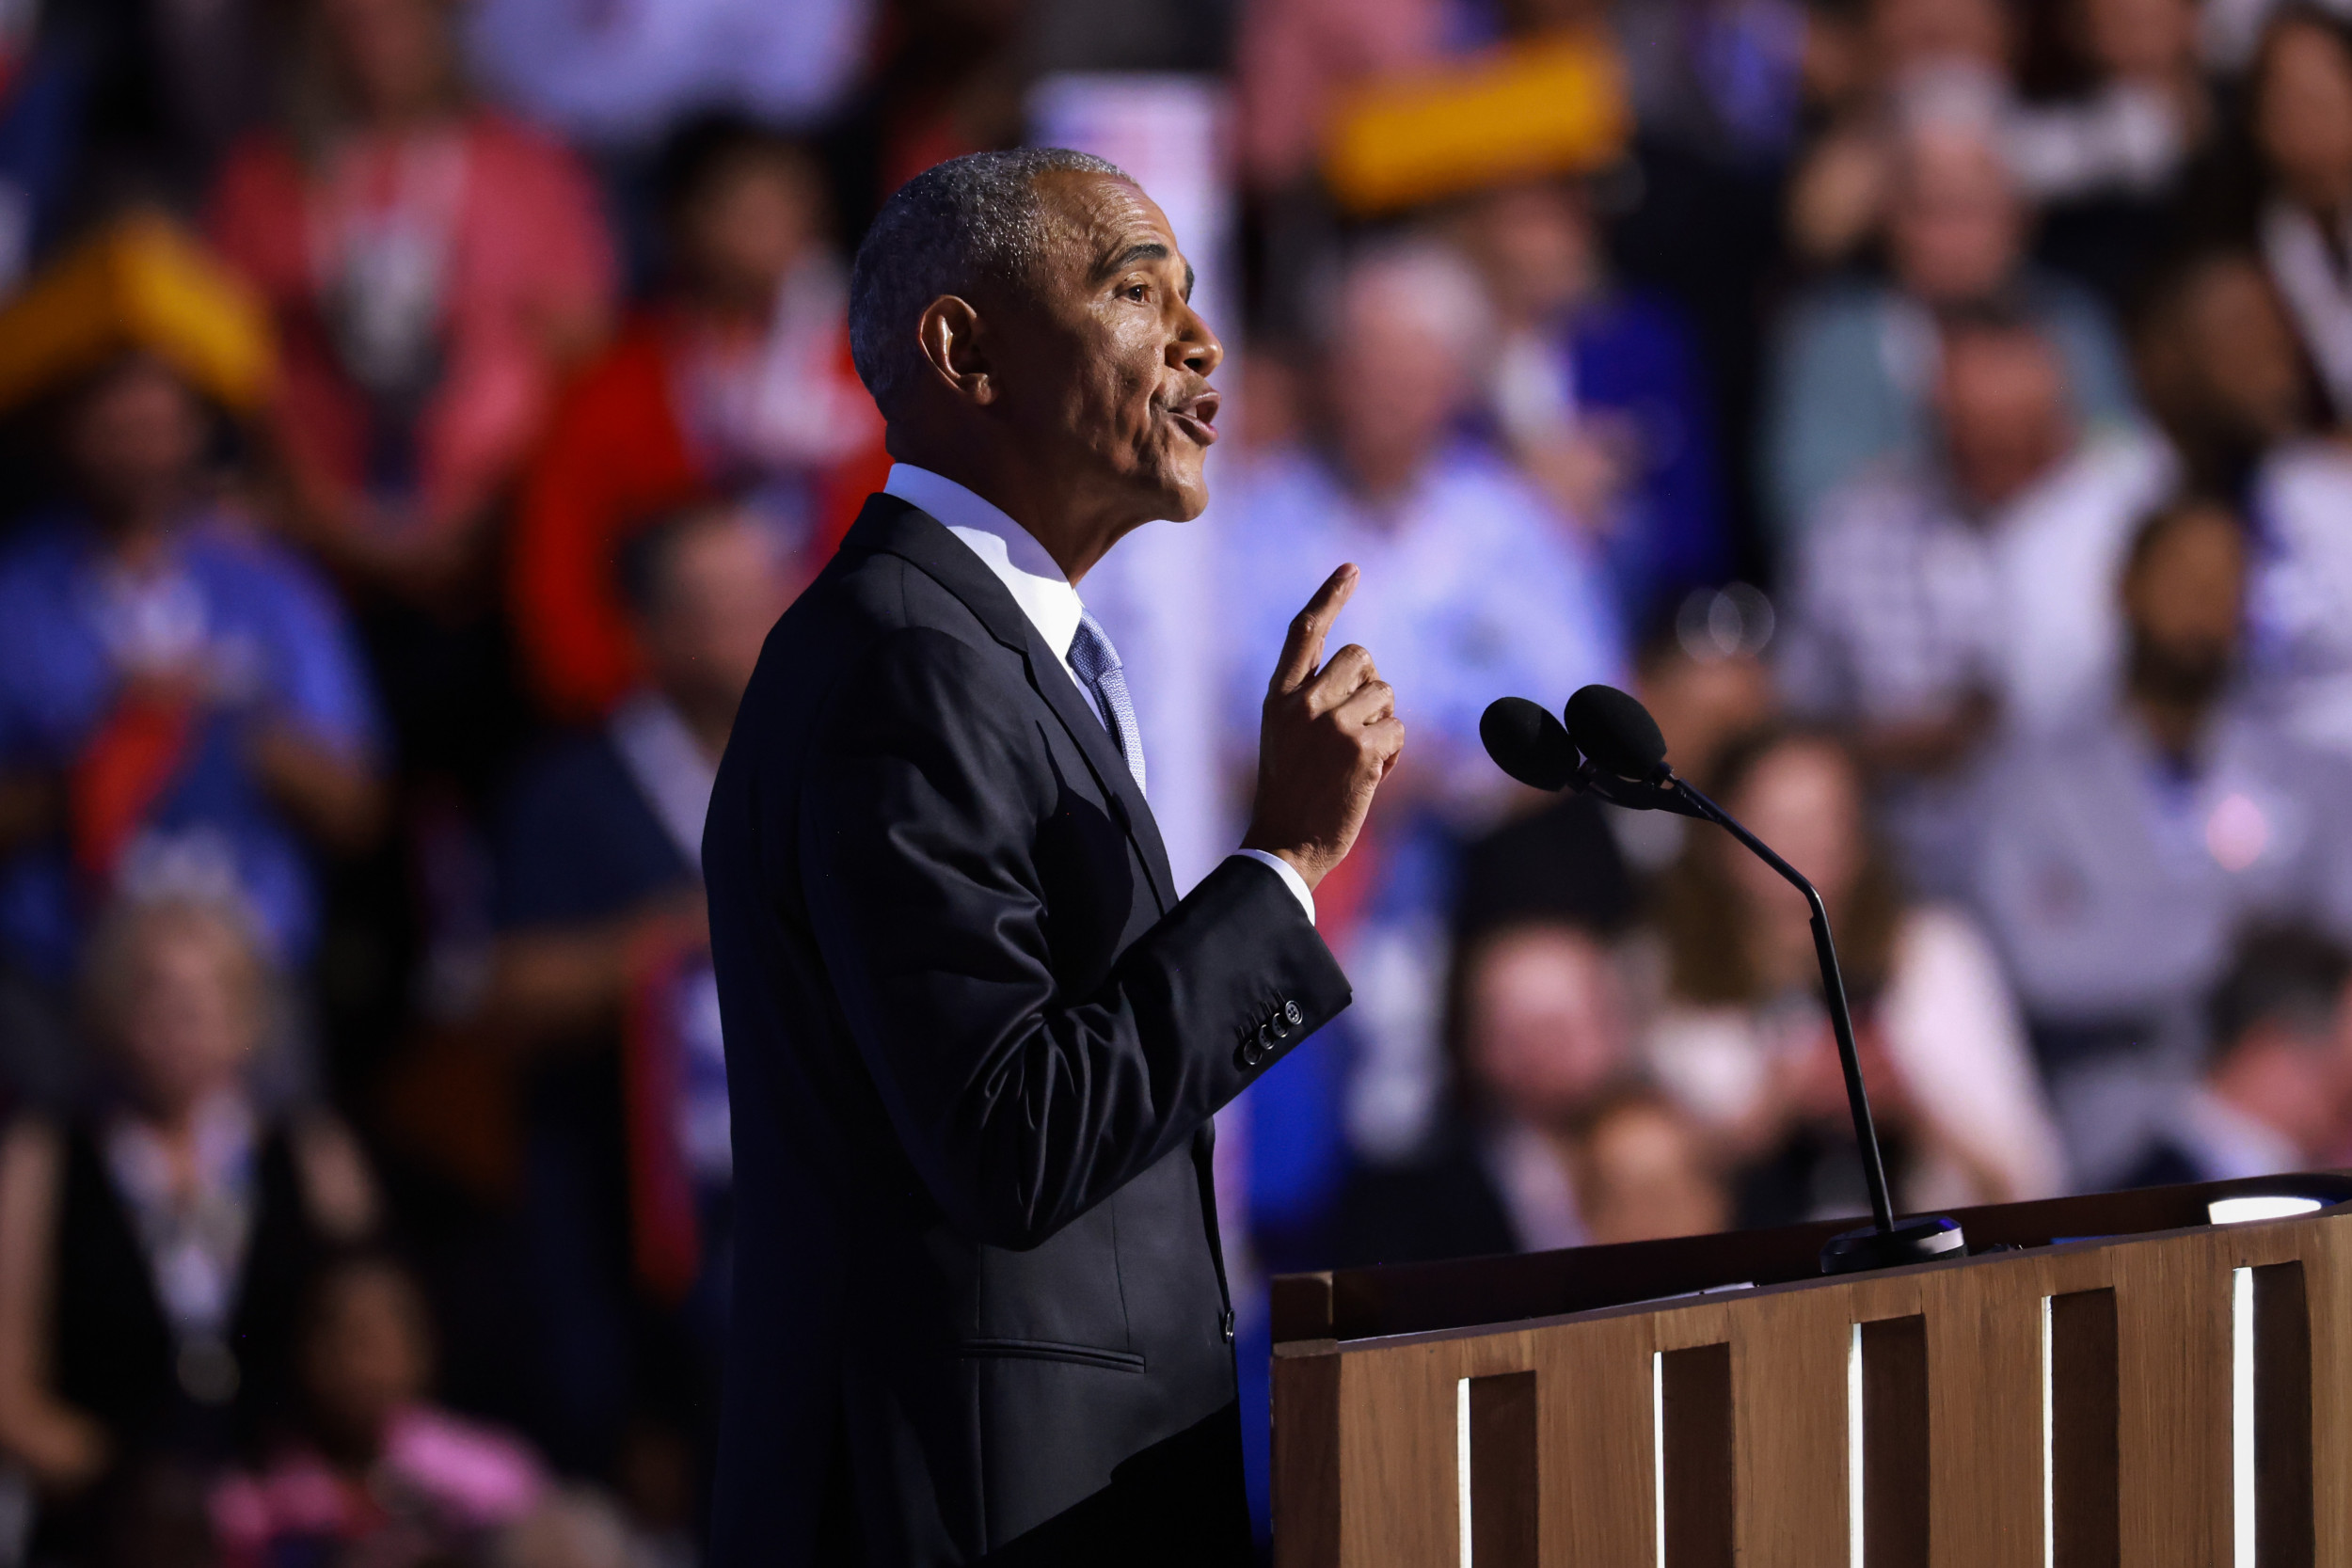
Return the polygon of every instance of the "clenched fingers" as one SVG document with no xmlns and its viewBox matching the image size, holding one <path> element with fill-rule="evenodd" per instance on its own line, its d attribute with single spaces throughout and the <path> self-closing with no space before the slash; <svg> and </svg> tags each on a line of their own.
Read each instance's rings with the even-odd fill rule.
<svg viewBox="0 0 2352 1568">
<path fill-rule="evenodd" d="M 1395 712 L 1394 692 L 1390 684 L 1375 677 L 1363 683 L 1333 711 L 1345 726 L 1367 727 L 1392 718 Z"/>
<path fill-rule="evenodd" d="M 1372 655 L 1360 645 L 1350 643 L 1335 654 L 1304 690 L 1305 705 L 1310 714 L 1318 714 L 1337 708 L 1352 698 L 1365 684 L 1378 677 Z"/>
<path fill-rule="evenodd" d="M 1359 569 L 1352 563 L 1343 564 L 1331 575 L 1290 625 L 1284 646 L 1269 684 L 1269 690 L 1278 694 L 1295 691 L 1313 675 L 1322 659 L 1322 651 L 1329 627 L 1353 593 L 1359 578 Z"/>
</svg>

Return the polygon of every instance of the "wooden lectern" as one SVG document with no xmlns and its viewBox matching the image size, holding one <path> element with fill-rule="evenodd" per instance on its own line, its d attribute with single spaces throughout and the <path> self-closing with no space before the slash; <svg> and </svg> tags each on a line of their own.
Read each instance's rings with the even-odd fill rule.
<svg viewBox="0 0 2352 1568">
<path fill-rule="evenodd" d="M 2333 1172 L 1963 1210 L 1971 1256 L 1876 1274 L 1821 1278 L 1815 1257 L 1837 1224 L 1493 1259 L 1284 1276 L 1274 1283 L 1274 1488 L 1277 1568 L 2298 1568 L 2352 1564 L 2352 1175 Z M 2296 1195 L 2328 1206 L 2296 1217 L 2211 1225 L 2209 1203 L 2254 1195 Z"/>
</svg>

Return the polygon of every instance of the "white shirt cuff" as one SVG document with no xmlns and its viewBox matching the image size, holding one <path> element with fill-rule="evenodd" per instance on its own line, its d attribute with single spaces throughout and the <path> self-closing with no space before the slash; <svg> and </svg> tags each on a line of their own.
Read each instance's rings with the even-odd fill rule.
<svg viewBox="0 0 2352 1568">
<path fill-rule="evenodd" d="M 1239 856 L 1253 860 L 1271 868 L 1282 880 L 1285 886 L 1299 903 L 1311 924 L 1315 921 L 1316 913 L 1312 893 L 1297 871 L 1279 856 L 1264 850 L 1243 848 L 1234 852 Z"/>
</svg>

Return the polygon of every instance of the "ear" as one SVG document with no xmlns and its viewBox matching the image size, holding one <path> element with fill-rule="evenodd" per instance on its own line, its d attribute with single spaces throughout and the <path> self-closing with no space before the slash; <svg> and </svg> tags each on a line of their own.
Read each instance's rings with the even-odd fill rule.
<svg viewBox="0 0 2352 1568">
<path fill-rule="evenodd" d="M 918 322 L 918 342 L 934 377 L 958 400 L 977 407 L 992 404 L 997 396 L 979 313 L 969 302 L 956 295 L 942 295 L 928 306 Z"/>
</svg>

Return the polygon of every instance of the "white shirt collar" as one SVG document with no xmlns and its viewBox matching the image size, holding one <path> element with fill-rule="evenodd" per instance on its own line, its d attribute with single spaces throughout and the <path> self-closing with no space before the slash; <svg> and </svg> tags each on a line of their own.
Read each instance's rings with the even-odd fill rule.
<svg viewBox="0 0 2352 1568">
<path fill-rule="evenodd" d="M 1068 655 L 1085 610 L 1076 591 L 1036 538 L 1003 511 L 966 487 L 933 471 L 901 462 L 894 463 L 882 491 L 923 510 L 975 552 L 1006 587 L 1090 707 L 1101 716 L 1096 698 L 1069 664 Z M 1299 903 L 1311 923 L 1316 918 L 1312 894 L 1297 872 L 1280 858 L 1262 850 L 1238 851 L 1270 867 Z"/>
<path fill-rule="evenodd" d="M 1008 514 L 961 484 L 930 470 L 899 461 L 891 469 L 883 491 L 927 512 L 974 551 L 1004 585 L 1067 672 L 1068 655 L 1085 609 L 1081 598 L 1044 547 Z"/>
</svg>

